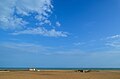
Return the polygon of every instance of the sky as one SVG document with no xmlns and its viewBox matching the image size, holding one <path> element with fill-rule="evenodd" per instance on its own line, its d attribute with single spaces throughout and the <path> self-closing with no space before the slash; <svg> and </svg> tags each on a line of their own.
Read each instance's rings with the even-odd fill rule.
<svg viewBox="0 0 120 79">
<path fill-rule="evenodd" d="M 118 0 L 69 0 L 71 1 L 65 0 L 0 0 L 0 67 L 31 67 L 54 68 L 120 68 L 120 13 L 120 1 Z"/>
</svg>

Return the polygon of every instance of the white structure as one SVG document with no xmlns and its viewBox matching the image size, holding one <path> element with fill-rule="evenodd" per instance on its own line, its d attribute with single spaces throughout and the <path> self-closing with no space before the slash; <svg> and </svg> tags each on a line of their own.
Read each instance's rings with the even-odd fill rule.
<svg viewBox="0 0 120 79">
<path fill-rule="evenodd" d="M 36 70 L 39 72 L 41 70 Z"/>
<path fill-rule="evenodd" d="M 29 71 L 36 71 L 36 69 L 34 68 L 30 68 Z"/>
</svg>

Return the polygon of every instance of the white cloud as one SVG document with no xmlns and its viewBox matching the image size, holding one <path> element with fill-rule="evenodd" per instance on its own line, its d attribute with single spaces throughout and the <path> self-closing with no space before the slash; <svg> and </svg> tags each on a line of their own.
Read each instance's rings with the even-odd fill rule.
<svg viewBox="0 0 120 79">
<path fill-rule="evenodd" d="M 42 45 L 31 43 L 27 43 L 15 42 L 17 43 L 13 42 L 5 42 L 0 44 L 0 48 L 11 49 L 11 50 L 17 52 L 15 51 L 19 52 L 23 52 L 26 53 L 24 52 L 29 53 L 39 53 L 45 55 L 71 55 L 71 56 L 75 55 L 79 56 L 77 55 L 86 55 L 86 54 L 78 49 L 74 49 L 62 50 L 61 48 L 57 47 L 42 46 Z"/>
<path fill-rule="evenodd" d="M 40 35 L 52 37 L 67 37 L 68 33 L 66 32 L 58 31 L 54 30 L 56 29 L 48 30 L 42 27 L 37 27 L 39 28 L 31 29 L 26 30 L 13 33 L 12 32 L 13 35 L 26 34 L 31 34 Z"/>
<path fill-rule="evenodd" d="M 42 15 L 47 16 L 49 15 L 45 12 L 51 12 L 51 6 L 52 8 L 51 1 L 52 0 L 18 0 L 16 3 L 16 8 L 18 13 L 20 14 L 29 16 L 30 11 L 31 12 L 35 12 L 39 14 L 41 16 Z"/>
<path fill-rule="evenodd" d="M 47 57 L 42 55 L 50 55 L 48 59 L 48 60 L 54 56 L 57 60 L 58 61 L 60 60 L 60 62 L 63 60 L 65 60 L 66 63 L 70 64 L 70 65 L 75 67 L 79 66 L 84 67 L 113 67 L 117 68 L 115 67 L 120 67 L 120 60 L 119 62 L 120 56 L 120 52 L 118 51 L 108 51 L 102 50 L 104 51 L 88 52 L 82 51 L 79 49 L 69 49 L 65 51 L 66 50 L 62 50 L 57 47 L 53 47 L 53 49 L 59 49 L 57 50 L 51 50 L 51 48 L 44 46 L 34 44 L 26 43 L 7 43 L 1 44 L 0 42 L 0 48 L 1 48 L 0 50 L 4 52 L 0 52 L 4 55 L 0 56 L 3 58 L 2 56 L 5 55 L 4 59 L 7 56 L 9 55 L 4 54 L 7 53 L 14 53 L 9 56 L 12 56 L 12 55 L 18 57 L 19 55 L 21 56 L 25 55 L 26 56 L 33 55 L 35 53 L 36 53 L 34 57 L 38 57 L 37 59 L 38 61 L 38 58 L 42 59 L 46 59 L 43 57 Z M 54 59 L 53 57 L 52 61 Z M 71 64 L 72 61 L 73 64 Z M 32 52 L 33 54 L 31 54 Z M 69 61 L 70 63 L 68 63 Z M 58 64 L 60 63 L 56 63 Z M 15 54 L 16 53 L 18 54 Z M 28 54 L 25 54 L 26 53 Z M 13 55 L 14 54 L 16 55 Z M 79 63 L 81 64 L 78 64 Z"/>
<path fill-rule="evenodd" d="M 60 27 L 61 25 L 59 21 L 57 21 L 56 24 L 56 26 Z"/>
<path fill-rule="evenodd" d="M 74 46 L 80 46 L 86 44 L 83 42 L 77 42 L 72 44 L 76 45 Z"/>
<path fill-rule="evenodd" d="M 0 25 L 1 25 L 0 27 L 6 29 L 10 29 L 23 28 L 23 26 L 25 26 L 28 22 L 23 19 L 24 18 L 15 17 L 17 16 L 13 13 L 17 12 L 16 13 L 20 15 L 18 16 L 29 16 L 30 13 L 34 13 L 34 12 L 38 14 L 34 17 L 38 16 L 43 18 L 45 19 L 37 19 L 41 22 L 44 20 L 48 19 L 47 16 L 48 18 L 48 13 L 49 13 L 53 12 L 51 10 L 52 7 L 51 0 L 29 0 L 31 1 L 27 0 L 0 0 L 0 10 L 1 8 L 0 13 Z"/>
<path fill-rule="evenodd" d="M 119 33 L 118 35 L 114 35 L 109 37 L 106 38 L 108 39 L 113 39 L 120 38 L 120 37 Z"/>
<path fill-rule="evenodd" d="M 118 48 L 120 47 L 120 35 L 119 34 L 117 35 L 110 36 L 106 38 L 106 45 L 109 46 L 113 47 Z"/>
<path fill-rule="evenodd" d="M 6 29 L 13 29 L 20 28 L 24 28 L 27 23 L 31 23 L 30 22 L 25 20 L 21 17 L 21 18 L 16 16 L 16 14 L 20 16 L 30 16 L 31 13 L 36 13 L 35 17 L 34 18 L 40 22 L 44 24 L 47 20 L 47 24 L 48 22 L 49 13 L 52 13 L 51 8 L 52 10 L 53 5 L 52 7 L 51 0 L 0 0 L 0 25 L 1 25 L 0 27 Z M 49 23 L 50 25 L 50 20 Z"/>
<path fill-rule="evenodd" d="M 53 51 L 55 52 L 50 54 L 55 55 L 63 55 L 66 56 L 64 55 L 71 56 L 86 56 L 87 54 L 83 51 L 82 51 L 79 49 L 69 49 L 67 50 L 63 50 Z"/>
<path fill-rule="evenodd" d="M 0 0 L 0 28 L 7 29 L 11 29 L 20 28 L 26 24 L 28 22 L 25 22 L 22 18 L 18 18 L 14 16 L 13 17 L 14 12 L 14 8 L 15 2 L 17 0 Z"/>
<path fill-rule="evenodd" d="M 67 36 L 65 32 L 59 31 L 57 31 L 54 29 L 48 31 L 47 29 L 38 27 L 36 26 L 42 26 L 43 28 L 44 24 L 46 24 L 50 26 L 52 26 L 52 24 L 50 20 L 49 19 L 50 15 L 52 12 L 53 5 L 52 4 L 52 0 L 0 0 L 0 28 L 5 29 L 11 29 L 15 31 L 19 31 L 16 33 L 12 33 L 17 35 L 20 34 L 37 34 L 45 36 L 56 36 L 54 37 L 59 36 L 65 37 Z M 38 20 L 37 21 L 32 27 L 32 30 L 30 26 L 29 28 L 27 24 L 28 24 L 32 23 L 27 19 L 23 18 L 25 17 L 29 17 L 29 18 L 33 17 L 34 20 Z M 58 26 L 62 25 L 58 22 L 56 22 L 56 25 Z"/>
<path fill-rule="evenodd" d="M 119 42 L 117 41 L 114 41 L 106 43 L 107 46 L 116 47 L 114 48 L 119 48 L 120 46 L 120 40 Z"/>
<path fill-rule="evenodd" d="M 5 47 L 7 50 L 7 48 L 10 49 L 14 50 L 17 51 L 15 50 L 26 52 L 37 53 L 41 52 L 39 53 L 47 51 L 47 50 L 51 48 L 48 47 L 39 45 L 30 43 L 16 43 L 8 42 L 6 43 L 2 43 L 0 46 Z"/>
</svg>

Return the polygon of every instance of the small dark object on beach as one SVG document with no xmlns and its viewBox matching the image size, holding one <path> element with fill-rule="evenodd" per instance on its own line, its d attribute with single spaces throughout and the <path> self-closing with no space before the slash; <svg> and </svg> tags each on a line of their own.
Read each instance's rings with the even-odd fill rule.
<svg viewBox="0 0 120 79">
<path fill-rule="evenodd" d="M 77 70 L 74 72 L 84 72 L 82 73 L 90 72 L 90 70 Z"/>
<path fill-rule="evenodd" d="M 76 72 L 83 72 L 83 70 L 76 70 Z"/>
</svg>

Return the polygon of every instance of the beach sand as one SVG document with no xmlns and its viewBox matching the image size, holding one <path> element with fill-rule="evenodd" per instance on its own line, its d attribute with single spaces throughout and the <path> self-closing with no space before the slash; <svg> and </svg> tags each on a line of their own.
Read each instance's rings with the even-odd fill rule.
<svg viewBox="0 0 120 79">
<path fill-rule="evenodd" d="M 93 71 L 85 73 L 78 72 L 72 71 L 64 71 L 66 70 L 61 71 L 57 70 L 59 71 L 51 71 L 53 70 L 49 71 L 51 70 L 47 71 L 47 70 L 45 71 L 36 72 L 28 71 L 17 71 L 3 72 L 1 70 L 0 75 L 0 79 L 120 79 L 120 71 L 102 71 L 96 72 L 98 71 Z"/>
</svg>

